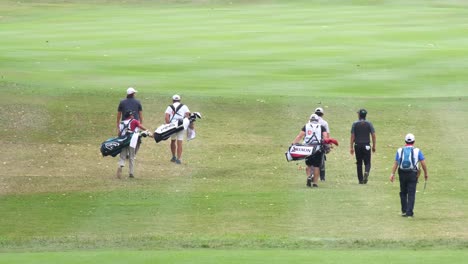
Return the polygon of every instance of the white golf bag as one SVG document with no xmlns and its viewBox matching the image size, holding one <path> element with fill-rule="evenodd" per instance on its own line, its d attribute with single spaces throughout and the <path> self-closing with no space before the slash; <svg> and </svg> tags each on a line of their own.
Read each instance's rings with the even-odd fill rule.
<svg viewBox="0 0 468 264">
<path fill-rule="evenodd" d="M 323 141 L 319 144 L 313 145 L 299 145 L 301 144 L 291 145 L 288 150 L 288 151 L 285 152 L 286 159 L 287 161 L 300 160 L 306 159 L 307 157 L 316 153 L 321 150 L 322 150 L 323 153 L 329 153 L 331 149 L 332 144 L 338 146 L 339 144 L 337 140 L 333 138 L 327 138 L 322 140 Z"/>
<path fill-rule="evenodd" d="M 161 141 L 166 140 L 172 135 L 180 131 L 188 129 L 190 124 L 194 122 L 195 122 L 196 118 L 201 119 L 201 114 L 197 112 L 195 112 L 191 114 L 189 118 L 185 118 L 182 120 L 178 120 L 177 122 L 173 122 L 168 124 L 164 124 L 158 127 L 153 134 L 153 137 L 156 142 L 157 143 Z"/>
<path fill-rule="evenodd" d="M 286 159 L 287 161 L 300 160 L 306 159 L 307 157 L 312 155 L 316 153 L 321 150 L 321 145 L 291 145 L 288 150 L 288 151 L 285 152 Z"/>
</svg>

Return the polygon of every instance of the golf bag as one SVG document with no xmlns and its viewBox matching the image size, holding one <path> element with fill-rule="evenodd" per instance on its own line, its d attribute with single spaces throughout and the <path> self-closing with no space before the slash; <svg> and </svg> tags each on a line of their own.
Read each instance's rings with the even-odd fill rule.
<svg viewBox="0 0 468 264">
<path fill-rule="evenodd" d="M 195 122 L 196 118 L 201 119 L 201 114 L 197 112 L 193 112 L 188 118 L 184 118 L 183 120 L 178 120 L 177 122 L 173 122 L 168 124 L 164 124 L 158 127 L 153 134 L 153 137 L 156 143 L 160 142 L 161 141 L 166 140 L 172 135 L 180 131 L 185 130 L 188 128 L 191 123 Z"/>
<path fill-rule="evenodd" d="M 288 150 L 288 151 L 285 152 L 286 159 L 287 161 L 300 160 L 306 159 L 309 155 L 310 156 L 314 154 L 321 149 L 321 145 L 302 145 L 296 144 L 298 145 L 291 145 Z"/>
<path fill-rule="evenodd" d="M 291 145 L 285 153 L 286 159 L 287 161 L 300 160 L 306 159 L 308 157 L 316 153 L 322 149 L 326 152 L 327 150 L 324 146 L 328 145 L 328 149 L 330 149 L 329 145 L 333 144 L 338 146 L 338 141 L 332 138 L 328 138 L 323 140 L 321 144 L 313 145 L 302 145 L 298 144 L 294 145 Z"/>
<path fill-rule="evenodd" d="M 123 136 L 110 138 L 103 142 L 101 145 L 100 149 L 102 156 L 110 156 L 114 157 L 121 153 L 122 149 L 131 145 L 132 138 L 134 135 L 134 133 L 129 133 Z M 149 132 L 145 131 L 144 131 L 137 133 L 139 141 L 141 137 L 144 137 L 151 136 Z"/>
<path fill-rule="evenodd" d="M 128 134 L 124 136 L 110 138 L 103 142 L 100 149 L 102 156 L 107 156 L 109 155 L 113 157 L 117 156 L 122 150 L 124 148 L 130 145 L 131 137 L 132 139 L 132 134 Z"/>
</svg>

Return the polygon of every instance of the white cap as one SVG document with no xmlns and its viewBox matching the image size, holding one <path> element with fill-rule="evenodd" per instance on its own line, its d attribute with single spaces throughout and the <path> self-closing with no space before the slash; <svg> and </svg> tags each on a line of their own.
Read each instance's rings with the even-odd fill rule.
<svg viewBox="0 0 468 264">
<path fill-rule="evenodd" d="M 406 135 L 405 138 L 405 142 L 410 143 L 414 142 L 415 140 L 415 136 L 412 134 L 410 133 Z"/>
<path fill-rule="evenodd" d="M 137 92 L 133 87 L 129 87 L 127 90 L 127 95 L 133 94 Z"/>
<path fill-rule="evenodd" d="M 310 122 L 318 122 L 319 120 L 319 116 L 316 114 L 312 114 L 310 117 Z"/>
<path fill-rule="evenodd" d="M 182 98 L 177 94 L 176 94 L 174 95 L 173 95 L 172 99 L 176 101 L 178 101 Z"/>
<path fill-rule="evenodd" d="M 315 109 L 315 113 L 322 113 L 323 115 L 324 112 L 322 108 L 319 107 Z"/>
</svg>

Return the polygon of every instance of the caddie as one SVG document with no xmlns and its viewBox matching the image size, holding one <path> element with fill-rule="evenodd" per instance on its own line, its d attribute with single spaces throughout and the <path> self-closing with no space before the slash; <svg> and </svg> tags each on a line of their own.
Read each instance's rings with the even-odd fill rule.
<svg viewBox="0 0 468 264">
<path fill-rule="evenodd" d="M 309 119 L 309 122 L 303 126 L 303 127 L 292 143 L 294 145 L 301 141 L 303 138 L 304 145 L 310 146 L 314 146 L 314 150 L 312 154 L 305 159 L 307 180 L 305 184 L 309 187 L 318 187 L 317 183 L 320 173 L 320 168 L 322 164 L 323 160 L 323 140 L 328 138 L 325 126 L 319 124 L 319 116 L 315 114 L 312 114 Z"/>
<path fill-rule="evenodd" d="M 177 122 L 186 118 L 190 117 L 190 111 L 187 105 L 181 103 L 181 99 L 180 95 L 175 94 L 172 98 L 173 103 L 166 108 L 165 115 L 165 123 L 168 124 L 172 122 Z M 183 145 L 184 131 L 179 131 L 171 136 L 171 142 L 170 147 L 172 155 L 171 162 L 175 162 L 177 164 L 181 164 L 181 158 L 183 149 Z"/>
<path fill-rule="evenodd" d="M 418 181 L 419 174 L 421 165 L 424 172 L 424 177 L 426 181 L 428 178 L 428 174 L 424 155 L 419 148 L 414 147 L 415 137 L 412 133 L 405 135 L 405 146 L 398 149 L 396 153 L 395 161 L 392 170 L 390 181 L 393 182 L 395 178 L 395 173 L 398 167 L 399 180 L 400 182 L 400 190 L 401 210 L 402 216 L 411 218 L 415 215 L 413 211 L 415 203 L 416 188 Z"/>
<path fill-rule="evenodd" d="M 136 133 L 140 130 L 138 129 L 147 130 L 135 117 L 135 113 L 131 110 L 128 110 L 123 116 L 124 120 L 120 122 L 119 127 L 119 132 L 118 136 L 132 135 L 133 133 L 132 139 L 133 141 L 133 137 L 138 137 Z M 129 160 L 129 178 L 134 178 L 134 166 L 136 154 L 136 143 L 134 147 L 130 146 L 123 148 L 120 154 L 119 165 L 117 170 L 116 177 L 120 179 L 121 178 L 122 170 L 125 165 L 126 158 Z M 150 133 L 147 131 L 148 135 Z M 139 138 L 136 139 L 139 140 Z"/>
</svg>

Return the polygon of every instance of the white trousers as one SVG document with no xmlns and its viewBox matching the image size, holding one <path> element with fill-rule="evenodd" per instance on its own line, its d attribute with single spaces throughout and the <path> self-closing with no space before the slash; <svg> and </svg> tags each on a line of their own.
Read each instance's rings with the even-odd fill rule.
<svg viewBox="0 0 468 264">
<path fill-rule="evenodd" d="M 120 154 L 119 165 L 120 167 L 124 167 L 125 165 L 125 160 L 128 159 L 129 161 L 129 174 L 134 174 L 134 169 L 135 155 L 135 148 L 127 147 L 123 149 L 122 150 Z"/>
</svg>

